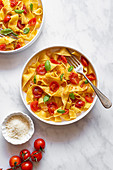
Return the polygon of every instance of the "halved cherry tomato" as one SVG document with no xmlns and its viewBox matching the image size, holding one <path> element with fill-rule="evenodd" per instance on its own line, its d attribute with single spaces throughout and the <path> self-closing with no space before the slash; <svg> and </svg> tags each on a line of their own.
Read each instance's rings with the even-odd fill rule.
<svg viewBox="0 0 113 170">
<path fill-rule="evenodd" d="M 44 149 L 45 147 L 45 141 L 43 139 L 39 138 L 35 140 L 34 145 L 35 148 L 38 152 L 40 149 Z"/>
<path fill-rule="evenodd" d="M 24 10 L 24 12 L 22 13 L 27 14 L 27 10 L 25 4 L 23 4 L 23 6 L 22 10 Z"/>
<path fill-rule="evenodd" d="M 49 86 L 49 87 L 51 91 L 55 92 L 59 89 L 59 85 L 56 81 L 52 81 Z"/>
<path fill-rule="evenodd" d="M 35 112 L 39 110 L 40 108 L 38 105 L 38 101 L 33 101 L 32 103 L 31 101 L 30 107 L 33 112 Z"/>
<path fill-rule="evenodd" d="M 54 112 L 58 107 L 56 103 L 54 102 L 50 102 L 52 103 L 47 104 L 48 108 L 48 112 L 52 115 L 54 114 Z"/>
<path fill-rule="evenodd" d="M 0 51 L 5 51 L 6 49 L 6 44 L 1 44 L 0 47 Z"/>
<path fill-rule="evenodd" d="M 69 109 L 65 109 L 65 113 L 62 113 L 62 115 L 65 115 L 69 113 Z"/>
<path fill-rule="evenodd" d="M 19 29 L 23 29 L 25 26 L 25 24 L 21 24 L 21 20 L 18 20 L 17 25 L 17 26 Z"/>
<path fill-rule="evenodd" d="M 11 18 L 11 16 L 10 15 L 6 15 L 4 19 L 4 21 L 5 23 L 9 21 Z"/>
<path fill-rule="evenodd" d="M 85 98 L 86 101 L 90 103 L 94 102 L 93 101 L 93 99 L 92 95 L 86 95 Z"/>
<path fill-rule="evenodd" d="M 92 81 L 96 79 L 96 75 L 95 77 L 94 73 L 89 73 L 91 74 L 86 74 L 87 78 L 91 81 Z"/>
<path fill-rule="evenodd" d="M 33 169 L 33 165 L 31 161 L 25 161 L 27 162 L 23 162 L 21 165 L 21 169 L 24 170 L 32 170 Z"/>
<path fill-rule="evenodd" d="M 81 100 L 80 100 L 76 102 L 75 107 L 80 108 L 84 106 L 85 104 L 85 102 Z"/>
<path fill-rule="evenodd" d="M 32 91 L 34 96 L 34 97 L 39 99 L 42 95 L 43 91 L 40 87 L 36 86 L 37 87 L 34 87 Z"/>
<path fill-rule="evenodd" d="M 33 151 L 31 155 L 31 157 L 32 161 L 38 162 L 37 161 L 39 162 L 42 158 L 42 153 L 37 151 Z"/>
<path fill-rule="evenodd" d="M 62 61 L 65 65 L 67 62 L 67 60 L 65 56 L 61 55 L 59 55 L 58 60 Z"/>
<path fill-rule="evenodd" d="M 15 48 L 15 50 L 19 48 L 21 48 L 21 44 L 19 43 L 18 43 Z"/>
<path fill-rule="evenodd" d="M 73 104 L 74 103 L 78 100 L 75 98 L 75 99 L 70 98 Z"/>
<path fill-rule="evenodd" d="M 20 157 L 15 155 L 16 156 L 12 156 L 9 161 L 10 166 L 13 167 L 16 165 L 19 165 L 21 162 L 21 158 Z"/>
<path fill-rule="evenodd" d="M 89 64 L 88 60 L 84 57 L 82 55 L 81 57 L 81 62 L 83 66 L 87 67 Z"/>
<path fill-rule="evenodd" d="M 51 60 L 50 58 L 51 63 L 56 64 L 61 64 L 59 62 L 51 58 Z"/>
<path fill-rule="evenodd" d="M 3 6 L 4 8 L 4 5 L 2 0 L 0 0 L 0 8 L 1 10 Z"/>
<path fill-rule="evenodd" d="M 69 76 L 70 82 L 73 84 L 77 85 L 79 82 L 79 78 L 77 73 L 71 72 Z"/>
<path fill-rule="evenodd" d="M 36 23 L 36 18 L 32 18 L 28 23 L 30 26 L 34 26 Z"/>
<path fill-rule="evenodd" d="M 18 1 L 16 0 L 10 0 L 10 5 L 11 7 L 15 7 L 18 3 Z"/>
<path fill-rule="evenodd" d="M 37 73 L 40 75 L 45 75 L 47 72 L 45 68 L 45 65 L 44 64 L 40 64 L 37 68 Z"/>
<path fill-rule="evenodd" d="M 24 149 L 20 152 L 20 156 L 21 160 L 25 160 L 29 158 L 30 156 L 31 155 L 29 150 L 25 149 Z"/>
</svg>

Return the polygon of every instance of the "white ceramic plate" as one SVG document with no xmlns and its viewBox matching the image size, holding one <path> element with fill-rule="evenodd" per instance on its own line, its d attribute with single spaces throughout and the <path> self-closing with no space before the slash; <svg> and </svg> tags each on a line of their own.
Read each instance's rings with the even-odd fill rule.
<svg viewBox="0 0 113 170">
<path fill-rule="evenodd" d="M 42 22 L 39 28 L 35 37 L 28 43 L 24 46 L 20 48 L 15 50 L 5 51 L 0 51 L 0 53 L 5 54 L 17 53 L 22 51 L 29 47 L 30 46 L 37 40 L 41 33 L 44 21 L 45 12 L 44 7 L 43 0 L 40 0 L 42 4 L 43 12 Z"/>
<path fill-rule="evenodd" d="M 52 125 L 65 125 L 70 124 L 76 122 L 81 119 L 89 113 L 93 107 L 97 99 L 97 96 L 95 95 L 93 102 L 89 109 L 86 111 L 81 113 L 81 115 L 76 118 L 76 119 L 68 121 L 56 122 L 51 121 L 47 121 L 39 117 L 30 109 L 30 105 L 27 104 L 26 99 L 26 93 L 22 91 L 22 76 L 26 67 L 31 63 L 33 62 L 33 61 L 36 57 L 35 58 L 36 54 L 37 54 L 42 51 L 47 49 L 51 49 L 55 50 L 61 48 L 59 47 L 63 47 L 65 46 L 55 46 L 51 47 L 45 48 L 37 52 L 30 57 L 27 61 L 24 66 L 21 74 L 20 89 L 20 93 L 23 101 L 26 107 L 29 111 L 29 112 L 35 116 L 35 117 L 44 122 Z M 79 55 L 83 55 L 89 62 L 92 66 L 94 70 L 96 76 L 97 84 L 97 88 L 98 86 L 98 79 L 96 70 L 91 61 L 84 55 L 75 49 L 74 49 L 70 47 L 65 47 L 66 48 L 70 48 L 68 49 L 73 50 L 79 53 L 81 54 Z"/>
</svg>

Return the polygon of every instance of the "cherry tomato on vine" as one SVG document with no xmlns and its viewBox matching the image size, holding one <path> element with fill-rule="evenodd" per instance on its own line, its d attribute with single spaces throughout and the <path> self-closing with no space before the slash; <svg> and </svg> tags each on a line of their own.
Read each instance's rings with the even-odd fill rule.
<svg viewBox="0 0 113 170">
<path fill-rule="evenodd" d="M 21 158 L 18 156 L 15 155 L 11 157 L 9 161 L 10 166 L 13 167 L 19 165 L 21 162 Z"/>
<path fill-rule="evenodd" d="M 32 161 L 38 162 L 37 161 L 39 162 L 42 158 L 42 153 L 37 151 L 33 151 L 31 155 L 31 157 Z"/>
<path fill-rule="evenodd" d="M 21 160 L 26 160 L 29 156 L 30 158 L 30 151 L 26 149 L 24 149 L 20 152 L 20 156 Z"/>
<path fill-rule="evenodd" d="M 21 165 L 21 169 L 24 170 L 32 170 L 33 169 L 33 165 L 31 161 L 25 161 L 27 162 L 23 162 Z"/>
<path fill-rule="evenodd" d="M 45 147 L 45 141 L 43 139 L 39 138 L 35 140 L 34 145 L 35 148 L 38 152 L 40 149 L 44 149 Z"/>
</svg>

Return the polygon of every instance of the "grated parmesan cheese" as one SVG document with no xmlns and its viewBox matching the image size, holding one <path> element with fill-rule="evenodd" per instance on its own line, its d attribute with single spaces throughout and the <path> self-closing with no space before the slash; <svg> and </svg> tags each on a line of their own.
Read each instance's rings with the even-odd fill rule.
<svg viewBox="0 0 113 170">
<path fill-rule="evenodd" d="M 15 115 L 11 117 L 11 119 L 10 117 L 6 123 L 6 128 L 8 136 L 14 139 L 22 139 L 22 137 L 26 135 L 29 131 L 30 127 L 28 120 L 23 116 L 19 115 Z"/>
</svg>

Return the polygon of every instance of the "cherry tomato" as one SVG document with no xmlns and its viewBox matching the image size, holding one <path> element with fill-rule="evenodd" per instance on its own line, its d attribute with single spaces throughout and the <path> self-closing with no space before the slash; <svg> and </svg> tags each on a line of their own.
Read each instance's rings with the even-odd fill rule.
<svg viewBox="0 0 113 170">
<path fill-rule="evenodd" d="M 73 104 L 74 103 L 75 103 L 77 99 L 76 98 L 74 99 L 70 98 Z"/>
<path fill-rule="evenodd" d="M 76 85 L 79 84 L 79 79 L 78 74 L 77 74 L 73 72 L 71 72 L 69 78 L 71 83 Z"/>
<path fill-rule="evenodd" d="M 36 18 L 32 18 L 28 23 L 30 26 L 34 26 L 36 23 Z"/>
<path fill-rule="evenodd" d="M 20 164 L 21 162 L 21 158 L 20 157 L 15 155 L 16 156 L 12 156 L 9 161 L 10 166 L 13 167 L 16 165 L 16 166 Z"/>
<path fill-rule="evenodd" d="M 24 149 L 20 152 L 20 156 L 21 160 L 26 160 L 29 156 L 30 158 L 30 151 L 26 149 Z"/>
<path fill-rule="evenodd" d="M 45 68 L 45 65 L 44 64 L 40 64 L 37 68 L 37 73 L 40 75 L 45 75 L 47 72 Z"/>
<path fill-rule="evenodd" d="M 85 104 L 85 102 L 81 100 L 80 100 L 76 102 L 75 107 L 80 108 L 84 106 Z"/>
<path fill-rule="evenodd" d="M 65 113 L 61 114 L 64 115 L 65 115 L 69 113 L 69 109 L 65 109 Z"/>
<path fill-rule="evenodd" d="M 59 89 L 59 85 L 56 81 L 52 81 L 49 86 L 49 87 L 51 91 L 55 92 Z"/>
<path fill-rule="evenodd" d="M 39 138 L 35 140 L 34 145 L 35 148 L 38 152 L 40 149 L 44 149 L 45 147 L 45 141 L 43 139 Z"/>
<path fill-rule="evenodd" d="M 17 25 L 17 26 L 19 29 L 23 29 L 25 26 L 25 24 L 21 24 L 21 20 L 18 20 Z"/>
<path fill-rule="evenodd" d="M 1 44 L 0 47 L 0 51 L 2 51 L 6 50 L 6 44 Z"/>
<path fill-rule="evenodd" d="M 33 169 L 33 165 L 31 161 L 25 161 L 27 162 L 23 162 L 21 165 L 21 169 L 24 170 L 32 170 Z"/>
<path fill-rule="evenodd" d="M 11 7 L 15 7 L 18 3 L 18 1 L 16 0 L 10 0 L 10 5 Z"/>
<path fill-rule="evenodd" d="M 0 0 L 0 8 L 1 10 L 3 6 L 4 8 L 4 5 L 2 0 Z"/>
<path fill-rule="evenodd" d="M 93 99 L 92 95 L 86 95 L 85 98 L 86 101 L 90 103 L 94 102 L 93 101 Z"/>
<path fill-rule="evenodd" d="M 38 105 L 38 101 L 33 101 L 32 103 L 31 101 L 30 107 L 33 112 L 35 112 L 39 110 L 40 108 Z"/>
<path fill-rule="evenodd" d="M 27 10 L 25 4 L 23 4 L 23 6 L 22 10 L 24 10 L 24 12 L 22 13 L 27 14 Z"/>
<path fill-rule="evenodd" d="M 88 60 L 84 57 L 82 55 L 81 57 L 81 62 L 83 66 L 87 67 L 89 64 Z"/>
<path fill-rule="evenodd" d="M 37 87 L 34 87 L 32 91 L 35 98 L 40 98 L 42 95 L 43 91 L 40 87 L 36 86 Z"/>
<path fill-rule="evenodd" d="M 50 102 L 52 103 L 47 104 L 48 108 L 48 112 L 52 115 L 54 114 L 54 112 L 58 107 L 56 103 L 54 102 Z"/>
<path fill-rule="evenodd" d="M 51 63 L 56 64 L 61 64 L 59 62 L 51 58 L 51 60 L 50 58 Z"/>
<path fill-rule="evenodd" d="M 65 65 L 67 62 L 67 60 L 65 56 L 62 55 L 58 57 L 58 60 L 62 61 Z"/>
<path fill-rule="evenodd" d="M 33 151 L 31 155 L 31 157 L 32 161 L 38 162 L 37 161 L 39 162 L 42 158 L 42 153 L 37 151 Z"/>
<path fill-rule="evenodd" d="M 91 74 L 86 74 L 87 78 L 91 81 L 92 81 L 96 79 L 96 75 L 95 77 L 94 73 L 89 73 Z"/>
<path fill-rule="evenodd" d="M 4 21 L 5 23 L 9 21 L 11 18 L 11 16 L 10 15 L 6 15 L 4 19 Z"/>
<path fill-rule="evenodd" d="M 15 50 L 21 48 L 21 44 L 19 43 L 18 43 L 15 48 Z"/>
</svg>

